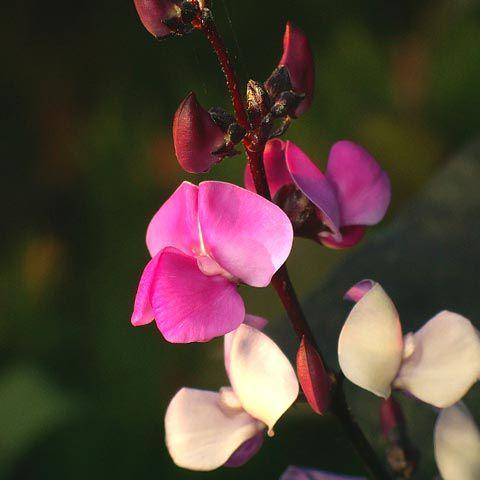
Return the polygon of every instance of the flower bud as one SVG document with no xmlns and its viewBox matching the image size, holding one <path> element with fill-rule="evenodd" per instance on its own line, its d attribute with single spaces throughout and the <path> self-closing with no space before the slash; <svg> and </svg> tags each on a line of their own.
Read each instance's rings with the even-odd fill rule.
<svg viewBox="0 0 480 480">
<path fill-rule="evenodd" d="M 251 122 L 252 122 L 256 125 L 270 112 L 270 99 L 265 89 L 260 83 L 250 79 L 247 85 L 247 108 Z"/>
<path fill-rule="evenodd" d="M 213 153 L 221 150 L 225 143 L 224 134 L 220 127 L 215 124 L 210 115 L 198 102 L 194 93 L 190 93 L 183 101 L 180 105 L 175 115 L 173 125 L 173 133 L 174 145 L 177 158 L 180 164 L 187 172 L 194 173 L 200 173 L 208 171 L 214 163 L 218 163 L 222 158 L 222 154 Z"/>
<path fill-rule="evenodd" d="M 170 35 L 173 31 L 164 23 L 170 21 L 176 17 L 179 17 L 180 13 L 179 7 L 172 0 L 134 0 L 135 7 L 142 22 L 147 31 L 157 38 L 161 38 Z"/>
<path fill-rule="evenodd" d="M 304 336 L 302 339 L 299 349 L 297 353 L 296 362 L 298 379 L 307 400 L 312 409 L 318 414 L 322 415 L 326 412 L 330 405 L 330 394 L 331 382 L 322 360 L 320 356 L 309 340 Z"/>
<path fill-rule="evenodd" d="M 305 98 L 296 109 L 295 114 L 298 117 L 308 110 L 313 100 L 315 79 L 313 57 L 308 39 L 304 33 L 289 21 L 286 27 L 284 38 L 284 48 L 283 55 L 279 64 L 285 66 L 288 70 L 295 94 L 304 94 Z"/>
</svg>

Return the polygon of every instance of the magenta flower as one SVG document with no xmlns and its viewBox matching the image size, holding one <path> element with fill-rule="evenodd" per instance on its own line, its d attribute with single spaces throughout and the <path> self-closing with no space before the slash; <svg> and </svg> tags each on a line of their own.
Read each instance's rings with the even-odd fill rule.
<svg viewBox="0 0 480 480">
<path fill-rule="evenodd" d="M 310 108 L 313 100 L 315 81 L 315 73 L 313 56 L 308 39 L 304 32 L 289 21 L 286 26 L 283 42 L 283 54 L 278 66 L 284 66 L 288 69 L 293 88 L 296 93 L 305 95 L 304 99 L 297 108 L 295 114 L 297 118 Z"/>
<path fill-rule="evenodd" d="M 275 201 L 286 210 L 294 226 L 295 233 L 315 240 L 330 248 L 346 248 L 355 245 L 363 238 L 366 226 L 374 225 L 382 220 L 390 202 L 391 192 L 389 178 L 372 156 L 361 147 L 349 141 L 342 141 L 335 143 L 330 152 L 325 174 L 318 168 L 298 146 L 291 142 L 275 139 L 268 142 L 264 154 L 265 167 L 271 194 Z M 245 186 L 250 190 L 254 190 L 253 179 L 247 166 L 245 173 Z"/>
<path fill-rule="evenodd" d="M 147 230 L 146 243 L 152 259 L 147 265 L 140 280 L 131 322 L 134 326 L 145 325 L 155 320 L 165 339 L 174 343 L 205 342 L 234 330 L 242 323 L 245 315 L 244 303 L 236 287 L 241 283 L 256 287 L 266 287 L 274 274 L 286 260 L 292 247 L 293 235 L 291 225 L 286 215 L 275 205 L 258 195 L 237 186 L 223 182 L 207 181 L 197 186 L 184 181 L 154 216 Z"/>
<path fill-rule="evenodd" d="M 224 466 L 234 467 L 242 465 L 258 451 L 263 443 L 266 430 L 273 436 L 273 426 L 297 398 L 299 390 L 298 382 L 291 364 L 276 344 L 268 337 L 257 329 L 260 319 L 247 315 L 244 323 L 234 331 L 225 336 L 225 367 L 232 387 L 222 387 L 219 392 L 213 392 L 186 388 L 182 388 L 173 398 L 168 407 L 165 418 L 166 445 L 173 460 L 180 467 L 200 471 L 209 471 Z"/>
<path fill-rule="evenodd" d="M 161 38 L 170 35 L 172 30 L 164 23 L 174 17 L 179 16 L 180 10 L 178 6 L 171 0 L 133 0 L 139 17 L 147 31 L 157 38 Z"/>
</svg>

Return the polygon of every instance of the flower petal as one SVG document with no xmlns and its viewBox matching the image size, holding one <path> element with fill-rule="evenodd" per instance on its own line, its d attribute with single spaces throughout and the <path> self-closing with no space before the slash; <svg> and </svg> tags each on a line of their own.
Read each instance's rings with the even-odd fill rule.
<svg viewBox="0 0 480 480">
<path fill-rule="evenodd" d="M 131 319 L 132 326 L 140 326 L 148 324 L 152 322 L 154 318 L 154 314 L 152 309 L 151 300 L 150 301 L 152 287 L 155 276 L 159 258 L 161 253 L 155 256 L 146 266 L 142 274 L 135 299 L 134 310 Z"/>
<path fill-rule="evenodd" d="M 287 24 L 283 40 L 284 48 L 284 52 L 279 64 L 287 66 L 295 92 L 305 94 L 305 98 L 298 107 L 295 113 L 297 117 L 306 112 L 310 107 L 313 100 L 315 81 L 314 61 L 310 45 L 307 37 L 304 32 L 289 21 Z"/>
<path fill-rule="evenodd" d="M 441 411 L 435 426 L 434 439 L 434 444 L 435 458 L 440 472 L 444 480 L 478 480 L 480 477 L 480 432 L 467 408 L 461 402 L 451 407 Z"/>
<path fill-rule="evenodd" d="M 293 466 L 289 466 L 287 470 L 283 474 L 279 480 L 367 480 L 363 477 L 356 477 L 341 475 L 310 469 Z"/>
<path fill-rule="evenodd" d="M 198 187 L 188 182 L 183 182 L 172 195 L 163 205 L 154 216 L 149 225 L 147 230 L 146 241 L 148 249 L 152 257 L 162 250 L 167 247 L 174 247 L 188 254 L 195 250 L 199 250 L 200 246 L 198 222 Z"/>
<path fill-rule="evenodd" d="M 242 466 L 256 454 L 260 449 L 263 444 L 265 437 L 265 432 L 261 431 L 256 435 L 245 442 L 235 451 L 229 459 L 224 465 L 226 467 L 236 468 Z"/>
<path fill-rule="evenodd" d="M 394 383 L 395 387 L 408 391 L 420 400 L 441 408 L 449 407 L 461 399 L 478 379 L 480 371 L 480 340 L 475 329 L 469 320 L 462 316 L 451 312 L 445 311 L 438 314 L 428 322 L 417 332 L 410 337 L 408 352 L 404 353 L 404 359 L 398 375 Z"/>
<path fill-rule="evenodd" d="M 245 316 L 244 303 L 235 285 L 221 275 L 206 276 L 199 269 L 195 259 L 173 248 L 168 248 L 163 251 L 159 259 L 151 295 L 151 301 L 157 325 L 167 341 L 174 343 L 205 342 L 215 337 L 222 336 L 238 327 L 242 322 Z"/>
<path fill-rule="evenodd" d="M 379 284 L 376 284 L 353 308 L 342 329 L 339 340 L 338 349 L 339 360 L 341 368 L 346 377 L 355 384 L 381 397 L 388 398 L 391 392 L 391 385 L 399 370 L 402 358 L 403 343 L 401 327 L 397 310 L 391 300 Z"/>
<path fill-rule="evenodd" d="M 287 358 L 276 344 L 267 336 L 255 328 L 242 324 L 233 334 L 230 357 L 230 370 L 229 375 L 232 386 L 244 409 L 251 415 L 266 424 L 271 431 L 276 422 L 294 402 L 299 392 L 299 386 L 294 369 Z"/>
<path fill-rule="evenodd" d="M 340 239 L 338 239 L 338 236 L 330 235 L 319 235 L 319 239 L 322 244 L 326 247 L 339 250 L 342 249 L 350 248 L 358 244 L 364 237 L 367 229 L 363 226 L 346 226 L 340 228 Z"/>
<path fill-rule="evenodd" d="M 339 141 L 331 149 L 327 165 L 326 176 L 336 187 L 337 197 L 340 204 L 342 226 L 351 225 L 373 225 L 379 222 L 384 216 L 389 205 L 391 197 L 391 190 L 389 177 L 381 168 L 374 158 L 363 148 L 349 141 Z"/>
<path fill-rule="evenodd" d="M 296 185 L 307 197 L 311 201 L 317 206 L 320 211 L 322 220 L 331 230 L 334 235 L 339 236 L 340 218 L 340 211 L 334 187 L 327 178 L 299 147 L 292 142 L 288 141 L 286 148 L 286 157 L 287 167 L 293 180 Z"/>
<path fill-rule="evenodd" d="M 372 280 L 366 279 L 359 282 L 349 289 L 345 294 L 344 299 L 351 301 L 355 303 L 361 300 L 365 294 L 373 288 L 377 283 Z"/>
<path fill-rule="evenodd" d="M 293 183 L 292 179 L 286 165 L 285 152 L 286 144 L 287 143 L 279 139 L 272 139 L 267 142 L 263 157 L 265 170 L 270 191 L 272 198 L 273 198 L 280 188 Z M 245 187 L 251 191 L 256 192 L 256 191 L 251 172 L 248 163 L 245 172 Z"/>
<path fill-rule="evenodd" d="M 289 219 L 281 209 L 261 196 L 235 185 L 223 182 L 207 181 L 199 185 L 199 217 L 204 242 L 207 253 L 232 275 L 250 286 L 264 287 L 269 284 L 273 275 L 287 259 L 293 244 L 293 231 Z"/>
<path fill-rule="evenodd" d="M 173 460 L 179 467 L 200 471 L 211 471 L 225 464 L 236 450 L 246 441 L 254 437 L 264 426 L 242 410 L 235 411 L 224 407 L 221 403 L 219 393 L 183 388 L 174 397 L 169 404 L 165 418 L 166 445 Z"/>
</svg>

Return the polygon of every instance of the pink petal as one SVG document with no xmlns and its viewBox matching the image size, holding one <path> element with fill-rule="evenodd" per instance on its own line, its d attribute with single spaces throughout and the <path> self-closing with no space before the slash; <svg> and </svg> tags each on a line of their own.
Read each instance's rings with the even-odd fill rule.
<svg viewBox="0 0 480 480">
<path fill-rule="evenodd" d="M 154 317 L 150 299 L 152 286 L 156 273 L 156 271 L 161 253 L 149 261 L 142 274 L 135 299 L 134 310 L 131 319 L 132 326 L 140 326 L 148 324 L 153 321 Z"/>
<path fill-rule="evenodd" d="M 146 241 L 148 249 L 152 257 L 162 250 L 167 247 L 174 247 L 182 251 L 187 254 L 200 249 L 199 231 L 198 222 L 198 187 L 188 182 L 183 182 L 172 195 L 163 205 L 154 216 L 148 227 L 146 237 Z"/>
<path fill-rule="evenodd" d="M 289 219 L 280 208 L 258 195 L 247 190 L 228 183 L 210 181 L 201 183 L 199 187 L 199 218 L 204 242 L 207 253 L 232 275 L 250 286 L 264 287 L 269 284 L 273 275 L 287 259 L 293 244 L 293 231 Z"/>
<path fill-rule="evenodd" d="M 355 303 L 362 299 L 364 295 L 374 287 L 376 283 L 372 280 L 366 279 L 359 282 L 349 289 L 345 294 L 344 299 L 351 301 Z"/>
<path fill-rule="evenodd" d="M 279 64 L 287 67 L 289 72 L 293 87 L 295 92 L 305 94 L 305 98 L 295 112 L 297 117 L 306 112 L 310 107 L 313 100 L 315 81 L 314 61 L 310 45 L 307 37 L 304 32 L 289 21 L 286 26 L 283 43 L 284 43 L 284 52 Z"/>
<path fill-rule="evenodd" d="M 341 225 L 375 225 L 383 218 L 390 203 L 391 194 L 390 179 L 373 157 L 361 147 L 349 141 L 340 141 L 333 146 L 330 152 L 326 173 L 327 178 L 336 186 L 337 195 L 341 211 Z"/>
<path fill-rule="evenodd" d="M 319 238 L 320 242 L 325 246 L 329 248 L 338 250 L 343 249 L 350 248 L 358 244 L 364 237 L 367 229 L 363 226 L 347 226 L 340 228 L 340 234 L 341 238 L 337 241 L 334 235 L 320 235 Z"/>
<path fill-rule="evenodd" d="M 156 37 L 159 38 L 169 35 L 172 31 L 163 22 L 177 15 L 178 13 L 178 7 L 170 0 L 134 0 L 135 7 L 142 22 L 147 31 Z"/>
<path fill-rule="evenodd" d="M 283 474 L 279 480 L 366 480 L 365 477 L 356 477 L 341 475 L 310 469 L 290 466 Z"/>
<path fill-rule="evenodd" d="M 196 259 L 173 248 L 168 248 L 162 252 L 158 264 L 151 295 L 151 301 L 157 325 L 167 341 L 175 343 L 206 342 L 215 337 L 222 336 L 238 327 L 244 319 L 245 313 L 243 301 L 235 285 L 222 276 L 206 276 L 199 270 Z"/>
<path fill-rule="evenodd" d="M 191 173 L 200 173 L 208 171 L 213 164 L 217 163 L 221 160 L 221 156 L 212 154 L 224 145 L 224 134 L 220 128 L 213 121 L 209 114 L 198 102 L 194 93 L 190 93 L 183 101 L 178 108 L 174 117 L 173 128 L 173 133 L 174 145 L 177 158 L 183 169 Z"/>
<path fill-rule="evenodd" d="M 286 148 L 286 157 L 287 167 L 293 180 L 298 188 L 317 206 L 320 211 L 322 220 L 326 226 L 330 228 L 334 235 L 339 236 L 340 216 L 339 205 L 336 196 L 335 189 L 327 178 L 299 147 L 292 142 L 288 141 Z"/>
<path fill-rule="evenodd" d="M 272 198 L 273 198 L 280 188 L 286 185 L 292 184 L 292 179 L 286 165 L 285 152 L 286 144 L 287 143 L 279 139 L 273 139 L 267 142 L 263 156 L 265 169 L 269 187 Z M 250 169 L 247 163 L 245 174 L 245 187 L 249 190 L 255 192 L 255 187 Z"/>
<path fill-rule="evenodd" d="M 224 465 L 225 467 L 236 468 L 242 466 L 256 454 L 260 449 L 263 444 L 265 437 L 265 433 L 263 430 L 253 437 L 243 443 L 232 455 L 229 459 Z"/>
<path fill-rule="evenodd" d="M 268 322 L 265 318 L 262 317 L 249 314 L 247 314 L 246 313 L 244 322 L 245 324 L 255 328 L 260 331 L 264 329 Z"/>
</svg>

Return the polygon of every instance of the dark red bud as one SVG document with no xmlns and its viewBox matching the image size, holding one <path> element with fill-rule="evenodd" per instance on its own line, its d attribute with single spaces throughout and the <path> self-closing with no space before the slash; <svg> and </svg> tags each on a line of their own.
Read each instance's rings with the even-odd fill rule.
<svg viewBox="0 0 480 480">
<path fill-rule="evenodd" d="M 405 425 L 405 419 L 400 405 L 392 396 L 387 399 L 383 400 L 380 407 L 380 417 L 382 432 L 385 438 L 388 439 L 394 431 L 398 431 L 404 429 Z"/>
<path fill-rule="evenodd" d="M 180 164 L 187 172 L 194 173 L 200 173 L 208 171 L 212 165 L 220 161 L 222 156 L 211 153 L 221 150 L 224 144 L 224 134 L 220 127 L 215 124 L 209 114 L 198 102 L 194 93 L 190 93 L 181 103 L 175 115 L 173 125 L 173 133 L 174 145 L 177 158 Z"/>
<path fill-rule="evenodd" d="M 299 94 L 304 94 L 305 98 L 296 109 L 296 117 L 300 116 L 308 110 L 313 100 L 315 79 L 314 61 L 310 45 L 307 36 L 298 28 L 289 21 L 286 26 L 284 37 L 284 50 L 279 65 L 284 65 L 288 70 L 294 91 Z"/>
<path fill-rule="evenodd" d="M 327 411 L 330 405 L 331 395 L 330 397 L 331 381 L 320 356 L 309 340 L 304 337 L 303 338 L 297 353 L 296 361 L 298 378 L 303 391 L 308 402 L 311 407 L 317 414 L 322 415 Z"/>
<path fill-rule="evenodd" d="M 180 10 L 178 6 L 170 0 L 134 0 L 135 7 L 142 22 L 147 31 L 157 38 L 161 38 L 170 35 L 173 31 L 163 22 L 167 22 L 180 15 Z"/>
</svg>

